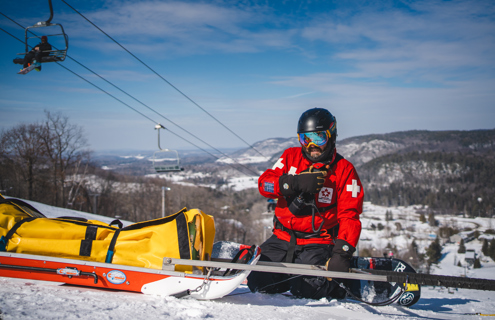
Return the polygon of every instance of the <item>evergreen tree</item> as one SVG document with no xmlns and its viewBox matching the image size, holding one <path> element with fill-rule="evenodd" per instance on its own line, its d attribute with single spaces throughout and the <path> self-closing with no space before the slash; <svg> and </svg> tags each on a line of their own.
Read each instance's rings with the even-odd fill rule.
<svg viewBox="0 0 495 320">
<path fill-rule="evenodd" d="M 428 220 L 429 226 L 436 226 L 436 222 L 434 213 L 432 211 L 428 216 Z"/>
<path fill-rule="evenodd" d="M 388 221 L 392 221 L 393 219 L 393 215 L 391 211 L 389 210 L 386 211 L 385 220 Z"/>
<path fill-rule="evenodd" d="M 474 263 L 473 268 L 481 268 L 480 259 L 478 258 L 476 258 Z"/>
<path fill-rule="evenodd" d="M 489 251 L 489 255 L 495 262 L 495 238 L 492 238 L 491 242 L 490 240 Z"/>
<path fill-rule="evenodd" d="M 464 253 L 466 252 L 466 248 L 464 242 L 464 241 L 462 238 L 459 245 L 458 253 Z"/>
<path fill-rule="evenodd" d="M 416 242 L 414 241 L 416 240 L 413 240 L 410 246 L 410 250 L 417 254 L 418 252 L 418 246 Z"/>
<path fill-rule="evenodd" d="M 425 223 L 426 222 L 426 218 L 424 214 L 422 213 L 421 213 L 419 218 L 420 222 Z"/>
<path fill-rule="evenodd" d="M 442 248 L 439 242 L 439 238 L 436 238 L 430 245 L 426 250 L 426 254 L 428 258 L 428 263 L 430 264 L 434 264 L 438 263 L 441 257 L 441 254 Z"/>
<path fill-rule="evenodd" d="M 485 239 L 487 238 L 483 239 L 482 247 L 481 250 L 482 252 L 485 256 L 489 256 L 489 248 L 487 239 Z"/>
</svg>

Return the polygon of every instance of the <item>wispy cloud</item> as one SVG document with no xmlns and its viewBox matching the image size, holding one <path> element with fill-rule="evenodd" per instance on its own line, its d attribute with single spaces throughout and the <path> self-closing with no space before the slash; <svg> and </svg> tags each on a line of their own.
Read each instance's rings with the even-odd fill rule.
<svg viewBox="0 0 495 320">
<path fill-rule="evenodd" d="M 256 52 L 272 47 L 278 48 L 291 46 L 286 30 L 280 30 L 260 27 L 273 21 L 273 17 L 269 15 L 267 7 L 248 7 L 222 3 L 221 1 L 210 3 L 174 1 L 119 1 L 118 5 L 112 6 L 113 0 L 107 7 L 84 14 L 106 32 L 127 45 L 133 46 L 136 51 L 146 52 L 184 54 L 197 54 L 219 52 L 235 53 L 240 52 Z M 87 22 L 82 20 L 74 14 L 64 16 L 67 23 L 74 30 L 78 30 L 74 34 L 78 37 L 89 37 L 93 42 L 102 36 L 93 32 L 88 32 Z"/>
<path fill-rule="evenodd" d="M 403 76 L 413 81 L 435 81 L 444 82 L 454 74 L 468 76 L 472 69 L 493 74 L 493 67 L 495 60 L 495 40 L 493 16 L 495 12 L 495 7 L 491 1 L 427 1 L 423 2 L 412 2 L 408 10 L 384 7 L 367 8 L 355 15 L 343 14 L 348 15 L 348 19 L 341 19 L 336 12 L 327 13 L 317 18 L 301 31 L 301 37 L 313 42 L 320 41 L 334 46 L 331 56 L 334 62 L 340 61 L 348 66 L 354 74 L 369 78 L 387 78 Z M 489 69 L 481 70 L 487 65 Z"/>
</svg>

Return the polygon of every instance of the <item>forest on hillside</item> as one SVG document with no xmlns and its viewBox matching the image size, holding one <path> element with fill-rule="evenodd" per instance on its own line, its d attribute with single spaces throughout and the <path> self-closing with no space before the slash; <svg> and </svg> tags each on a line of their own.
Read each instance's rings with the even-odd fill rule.
<svg viewBox="0 0 495 320">
<path fill-rule="evenodd" d="M 376 204 L 388 206 L 422 204 L 439 213 L 460 213 L 470 216 L 490 216 L 494 214 L 495 200 L 495 159 L 489 156 L 480 156 L 473 153 L 419 152 L 414 152 L 393 154 L 377 158 L 361 166 L 358 170 L 366 191 L 365 196 L 366 200 Z"/>
</svg>

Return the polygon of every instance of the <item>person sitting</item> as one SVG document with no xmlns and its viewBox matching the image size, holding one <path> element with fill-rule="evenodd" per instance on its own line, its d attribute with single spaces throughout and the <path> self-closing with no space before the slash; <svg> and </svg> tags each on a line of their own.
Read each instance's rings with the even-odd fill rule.
<svg viewBox="0 0 495 320">
<path fill-rule="evenodd" d="M 48 43 L 47 38 L 47 36 L 42 36 L 41 39 L 41 43 L 40 43 L 33 48 L 30 52 L 25 55 L 24 59 L 23 68 L 27 68 L 31 63 L 41 63 L 44 56 L 48 56 L 50 51 L 52 50 L 52 46 Z"/>
<path fill-rule="evenodd" d="M 286 149 L 272 169 L 268 169 L 259 177 L 258 184 L 260 194 L 271 199 L 278 199 L 274 212 L 274 222 L 273 235 L 262 244 L 260 261 L 283 262 L 314 265 L 326 265 L 327 270 L 341 272 L 349 272 L 351 258 L 358 242 L 361 231 L 360 215 L 363 210 L 363 187 L 356 170 L 352 164 L 338 153 L 335 146 L 337 133 L 336 119 L 328 110 L 320 108 L 312 108 L 303 113 L 299 119 L 297 132 L 300 146 Z M 324 298 L 344 298 L 346 293 L 340 286 L 341 279 L 330 280 L 324 277 L 302 276 L 252 271 L 248 277 L 248 286 L 251 291 L 271 294 L 289 291 L 297 298 L 319 299 Z"/>
</svg>

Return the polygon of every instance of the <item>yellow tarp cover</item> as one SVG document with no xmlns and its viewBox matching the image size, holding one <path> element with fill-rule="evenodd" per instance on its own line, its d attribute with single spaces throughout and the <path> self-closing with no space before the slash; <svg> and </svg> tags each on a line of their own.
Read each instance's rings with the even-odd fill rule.
<svg viewBox="0 0 495 320">
<path fill-rule="evenodd" d="M 29 204 L 17 199 L 5 199 L 0 194 L 0 251 L 60 257 L 72 259 L 94 261 L 157 269 L 162 269 L 163 257 L 204 260 L 208 260 L 211 255 L 215 233 L 214 218 L 198 209 L 189 210 L 185 208 L 176 213 L 163 218 L 136 223 L 120 229 L 99 221 L 76 218 L 47 218 Z M 175 269 L 179 271 L 192 272 L 192 267 L 182 266 Z"/>
</svg>

